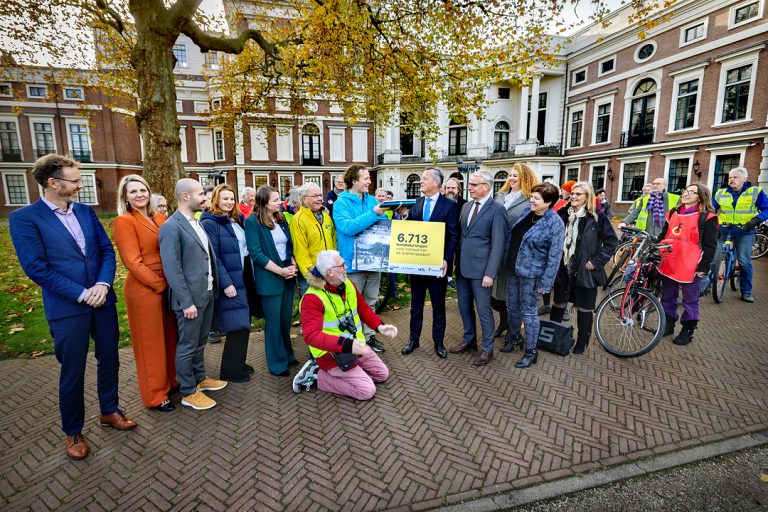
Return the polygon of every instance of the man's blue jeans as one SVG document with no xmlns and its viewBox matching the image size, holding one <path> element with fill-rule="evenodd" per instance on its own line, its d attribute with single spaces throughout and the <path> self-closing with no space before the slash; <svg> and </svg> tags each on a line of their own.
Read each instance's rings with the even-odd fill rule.
<svg viewBox="0 0 768 512">
<path fill-rule="evenodd" d="M 755 232 L 749 234 L 731 237 L 732 239 L 737 256 L 737 260 L 740 266 L 740 291 L 742 295 L 751 295 L 752 291 L 752 286 L 753 270 L 751 258 L 751 253 L 755 238 Z M 711 268 L 712 284 L 714 284 L 717 271 L 717 264 L 723 250 L 722 246 L 725 239 L 723 234 L 718 242 L 717 250 Z"/>
</svg>

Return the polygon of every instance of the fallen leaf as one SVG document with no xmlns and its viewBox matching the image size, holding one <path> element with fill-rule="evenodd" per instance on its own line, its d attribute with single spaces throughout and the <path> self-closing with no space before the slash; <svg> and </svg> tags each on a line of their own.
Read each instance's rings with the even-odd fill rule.
<svg viewBox="0 0 768 512">
<path fill-rule="evenodd" d="M 290 335 L 291 340 L 292 339 L 294 339 L 298 338 L 298 334 L 293 333 L 293 334 Z"/>
<path fill-rule="evenodd" d="M 32 358 L 36 358 L 44 355 L 47 353 L 44 351 L 33 351 L 31 355 Z"/>
<path fill-rule="evenodd" d="M 18 327 L 14 327 L 9 330 L 9 334 L 13 334 L 15 333 L 24 331 L 24 327 L 22 326 L 20 327 L 16 326 Z"/>
</svg>

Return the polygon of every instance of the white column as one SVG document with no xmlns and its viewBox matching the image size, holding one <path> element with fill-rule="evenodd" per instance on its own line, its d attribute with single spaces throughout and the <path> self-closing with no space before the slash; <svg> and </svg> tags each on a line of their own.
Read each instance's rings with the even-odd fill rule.
<svg viewBox="0 0 768 512">
<path fill-rule="evenodd" d="M 538 130 L 538 100 L 540 92 L 540 77 L 536 77 L 533 81 L 531 93 L 532 99 L 531 98 L 530 131 L 528 141 L 531 142 L 536 142 Z M 543 143 L 545 141 L 538 141 L 539 143 Z"/>
<path fill-rule="evenodd" d="M 243 128 L 244 130 L 242 119 L 238 118 L 234 124 L 234 141 L 236 160 L 236 165 L 245 165 L 244 150 L 244 139 Z"/>
<path fill-rule="evenodd" d="M 529 86 L 525 86 L 520 89 L 520 104 L 519 109 L 518 132 L 518 140 L 522 142 L 526 141 L 528 137 L 527 130 L 527 105 L 529 93 Z"/>
</svg>

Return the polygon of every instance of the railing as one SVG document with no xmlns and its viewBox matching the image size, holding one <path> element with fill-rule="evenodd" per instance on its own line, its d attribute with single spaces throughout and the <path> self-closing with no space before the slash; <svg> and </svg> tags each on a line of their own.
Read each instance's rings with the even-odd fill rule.
<svg viewBox="0 0 768 512">
<path fill-rule="evenodd" d="M 559 143 L 546 142 L 539 145 L 536 152 L 537 156 L 561 156 L 561 144 Z"/>
<path fill-rule="evenodd" d="M 91 163 L 92 161 L 91 152 L 87 150 L 73 150 L 71 153 L 71 157 L 75 160 L 82 163 Z"/>
<path fill-rule="evenodd" d="M 55 150 L 52 148 L 36 148 L 34 152 L 37 159 L 38 158 L 39 158 L 46 155 L 55 153 Z"/>
<path fill-rule="evenodd" d="M 627 132 L 622 132 L 620 147 L 630 147 L 640 145 L 650 144 L 653 142 L 655 130 L 653 129 L 647 129 L 643 130 L 634 130 Z"/>
<path fill-rule="evenodd" d="M 482 160 L 496 160 L 531 157 L 532 156 L 561 156 L 561 146 L 559 143 L 549 142 L 540 143 L 534 142 L 529 143 L 519 142 L 521 143 L 509 145 L 506 151 L 495 151 L 489 147 L 486 154 L 480 157 Z M 429 163 L 433 161 L 431 153 L 427 152 L 423 155 L 421 154 L 400 156 L 399 161 L 393 161 L 388 159 L 390 164 L 421 163 Z M 470 157 L 466 154 L 454 154 L 446 150 L 435 151 L 436 162 L 455 162 L 459 159 L 477 159 L 474 155 Z M 383 165 L 385 161 L 385 156 L 390 156 L 383 153 L 376 156 L 376 165 Z"/>
<path fill-rule="evenodd" d="M 13 148 L 7 149 L 3 148 L 0 152 L 0 154 L 2 157 L 2 161 L 7 162 L 22 162 L 22 157 L 21 150 L 17 148 Z"/>
<path fill-rule="evenodd" d="M 307 166 L 317 166 L 322 165 L 321 159 L 322 161 L 322 159 L 320 155 L 316 156 L 318 157 L 312 158 L 302 157 L 302 159 L 301 164 Z"/>
</svg>

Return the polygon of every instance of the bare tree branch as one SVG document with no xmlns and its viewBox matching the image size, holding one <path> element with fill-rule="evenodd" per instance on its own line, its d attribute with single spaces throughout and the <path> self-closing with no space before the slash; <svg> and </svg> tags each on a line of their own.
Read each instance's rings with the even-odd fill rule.
<svg viewBox="0 0 768 512">
<path fill-rule="evenodd" d="M 120 15 L 111 7 L 107 4 L 105 0 L 96 0 L 96 9 L 86 3 L 82 3 L 82 8 L 97 17 L 100 21 L 113 28 L 121 35 L 123 35 L 125 30 L 124 23 Z"/>
<path fill-rule="evenodd" d="M 301 38 L 294 38 L 281 41 L 274 43 L 267 41 L 260 30 L 250 29 L 243 30 L 237 38 L 229 38 L 214 36 L 207 33 L 203 30 L 193 21 L 188 21 L 183 26 L 181 31 L 192 39 L 202 52 L 215 51 L 220 51 L 232 54 L 238 54 L 242 52 L 248 40 L 254 40 L 263 50 L 269 59 L 276 60 L 280 60 L 279 53 L 279 47 L 294 44 L 302 44 Z"/>
</svg>

